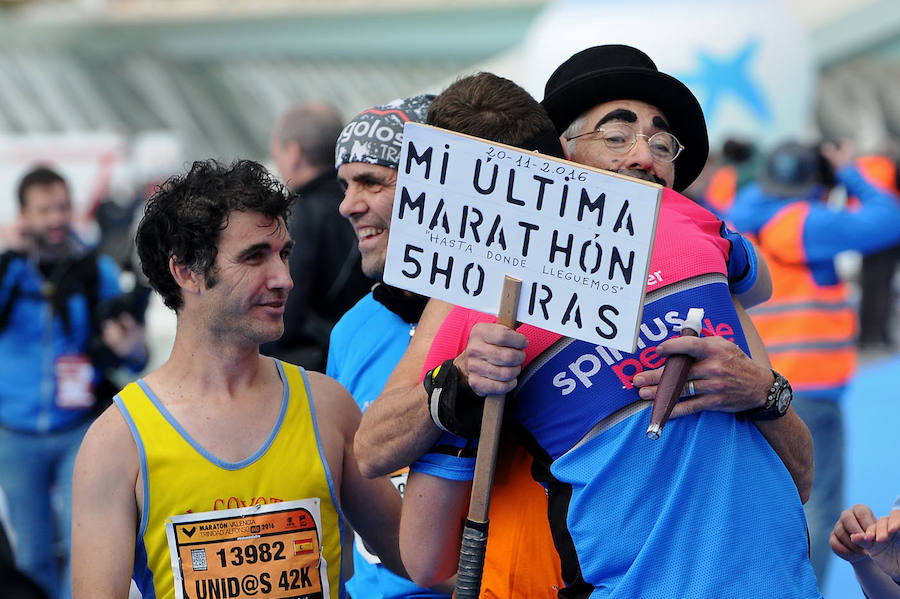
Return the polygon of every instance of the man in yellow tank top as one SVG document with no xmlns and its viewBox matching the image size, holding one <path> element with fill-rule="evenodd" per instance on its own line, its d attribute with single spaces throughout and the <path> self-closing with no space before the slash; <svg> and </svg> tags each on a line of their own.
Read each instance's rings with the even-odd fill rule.
<svg viewBox="0 0 900 599">
<path fill-rule="evenodd" d="M 99 597 L 127 598 L 132 577 L 145 597 L 205 599 L 211 597 L 281 599 L 300 597 L 331 599 L 345 597 L 341 544 L 345 517 L 387 566 L 403 574 L 398 549 L 399 494 L 386 478 L 370 480 L 360 475 L 351 446 L 361 413 L 347 391 L 332 379 L 259 354 L 259 344 L 282 335 L 285 299 L 292 286 L 287 260 L 292 246 L 285 224 L 291 197 L 259 164 L 244 160 L 227 167 L 211 161 L 195 163 L 186 175 L 169 179 L 149 202 L 136 239 L 145 275 L 177 316 L 176 340 L 168 361 L 142 379 L 127 386 L 87 433 L 76 463 L 73 502 L 73 588 L 76 599 Z"/>
</svg>

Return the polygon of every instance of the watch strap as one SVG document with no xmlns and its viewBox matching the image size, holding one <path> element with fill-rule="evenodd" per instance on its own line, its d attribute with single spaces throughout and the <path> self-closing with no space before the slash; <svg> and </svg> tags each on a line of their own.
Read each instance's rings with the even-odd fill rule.
<svg viewBox="0 0 900 599">
<path fill-rule="evenodd" d="M 773 420 L 783 417 L 785 415 L 790 404 L 790 399 L 783 409 L 779 404 L 779 399 L 786 388 L 789 394 L 792 393 L 790 384 L 785 377 L 773 369 L 770 369 L 773 375 L 774 380 L 772 385 L 767 392 L 765 405 L 753 409 L 744 411 L 739 413 L 740 417 L 758 421 Z"/>
</svg>

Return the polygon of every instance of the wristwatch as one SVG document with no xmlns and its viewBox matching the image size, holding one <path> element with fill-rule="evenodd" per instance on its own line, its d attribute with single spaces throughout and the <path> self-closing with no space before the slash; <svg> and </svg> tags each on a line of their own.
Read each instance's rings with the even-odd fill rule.
<svg viewBox="0 0 900 599">
<path fill-rule="evenodd" d="M 742 415 L 752 420 L 772 420 L 780 418 L 785 415 L 791 403 L 793 397 L 791 385 L 786 378 L 776 371 L 772 370 L 774 377 L 774 383 L 767 392 L 766 403 L 760 407 L 742 412 Z"/>
</svg>

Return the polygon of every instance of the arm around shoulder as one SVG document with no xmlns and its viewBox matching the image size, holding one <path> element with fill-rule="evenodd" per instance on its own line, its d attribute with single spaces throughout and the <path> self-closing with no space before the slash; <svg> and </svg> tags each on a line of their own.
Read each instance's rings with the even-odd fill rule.
<svg viewBox="0 0 900 599">
<path fill-rule="evenodd" d="M 353 450 L 353 439 L 360 422 L 360 410 L 347 390 L 335 380 L 319 373 L 309 372 L 309 379 L 317 416 L 317 421 L 327 460 L 340 497 L 341 508 L 355 530 L 373 551 L 392 572 L 407 576 L 400 557 L 398 540 L 401 503 L 400 494 L 387 477 L 368 479 L 361 474 Z"/>
<path fill-rule="evenodd" d="M 427 398 L 421 382 L 421 374 L 429 349 L 452 305 L 431 298 L 423 313 L 409 346 L 386 383 L 383 391 L 367 410 L 357 431 L 354 446 L 360 468 L 364 475 L 370 477 L 385 475 L 409 465 L 428 450 L 439 437 L 441 432 L 433 423 L 427 408 Z M 402 421 L 402 428 L 396 425 Z"/>
<path fill-rule="evenodd" d="M 139 515 L 136 496 L 136 485 L 139 474 L 139 464 L 136 446 L 124 418 L 116 407 L 112 406 L 103 413 L 91 427 L 84 438 L 75 463 L 73 486 L 72 544 L 71 548 L 73 595 L 75 599 L 87 599 L 95 597 L 128 598 Z"/>
<path fill-rule="evenodd" d="M 431 586 L 444 580 L 456 573 L 462 536 L 471 488 L 471 481 L 460 481 L 445 479 L 413 470 L 409 475 L 404 501 L 400 532 L 400 547 L 404 562 L 412 579 L 421 586 Z"/>
<path fill-rule="evenodd" d="M 673 337 L 656 347 L 659 354 L 687 353 L 697 359 L 690 369 L 689 378 L 694 381 L 696 396 L 678 402 L 672 412 L 671 419 L 705 410 L 739 413 L 766 405 L 768 392 L 775 380 L 765 348 L 751 320 L 739 302 L 734 302 L 752 357 L 748 355 L 733 342 L 719 336 L 701 337 Z M 802 502 L 808 500 L 813 478 L 813 441 L 808 429 L 792 408 L 784 416 L 775 420 L 754 422 L 757 428 L 780 458 L 793 479 Z M 654 399 L 662 368 L 635 374 L 633 381 L 643 399 Z"/>
<path fill-rule="evenodd" d="M 744 292 L 736 295 L 736 298 L 744 308 L 750 308 L 765 302 L 770 299 L 773 291 L 773 285 L 770 272 L 765 257 L 762 255 L 757 247 L 753 245 L 753 250 L 756 258 L 757 268 L 757 274 L 756 279 L 751 288 Z"/>
<path fill-rule="evenodd" d="M 791 475 L 800 496 L 801 502 L 805 504 L 811 493 L 814 473 L 813 440 L 808 428 L 791 406 L 784 416 L 776 420 L 754 422 L 758 429 L 779 456 Z M 736 308 L 754 361 L 770 369 L 771 365 L 764 345 L 748 314 L 738 302 Z"/>
</svg>

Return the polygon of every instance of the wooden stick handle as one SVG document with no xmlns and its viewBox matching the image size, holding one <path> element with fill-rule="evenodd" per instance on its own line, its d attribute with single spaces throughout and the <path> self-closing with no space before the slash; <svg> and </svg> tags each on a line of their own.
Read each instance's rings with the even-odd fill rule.
<svg viewBox="0 0 900 599">
<path fill-rule="evenodd" d="M 498 451 L 505 400 L 505 395 L 486 396 L 479 441 L 468 516 L 463 535 L 455 594 L 456 599 L 475 599 L 479 596 L 488 532 L 488 517 L 493 479 Z M 505 276 L 497 322 L 510 328 L 514 328 L 521 285 L 521 280 Z"/>
</svg>

